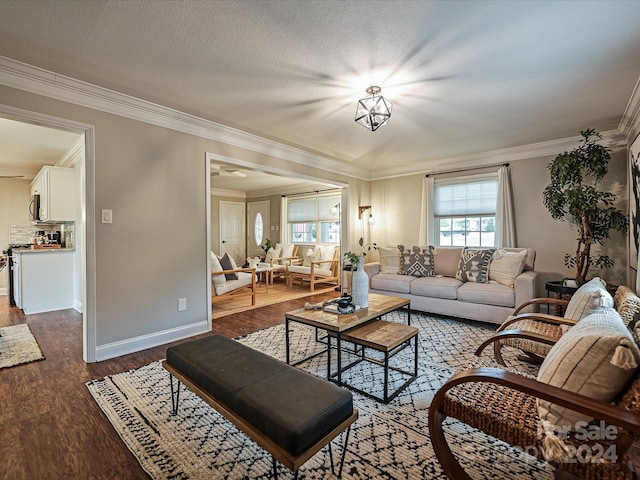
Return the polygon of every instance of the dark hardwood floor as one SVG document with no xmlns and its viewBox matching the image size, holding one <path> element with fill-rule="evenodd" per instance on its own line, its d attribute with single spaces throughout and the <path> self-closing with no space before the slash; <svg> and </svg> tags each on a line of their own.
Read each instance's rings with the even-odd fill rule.
<svg viewBox="0 0 640 480">
<path fill-rule="evenodd" d="M 18 308 L 9 308 L 5 296 L 0 296 L 0 326 L 28 323 L 47 360 L 0 370 L 0 479 L 36 479 L 40 480 L 73 479 L 101 480 L 106 479 L 148 479 L 147 475 L 119 437 L 94 401 L 85 385 L 87 381 L 142 366 L 163 358 L 168 344 L 99 363 L 87 364 L 82 360 L 82 318 L 76 311 L 70 310 L 26 316 Z M 215 320 L 212 331 L 232 338 L 283 323 L 285 312 L 303 306 L 306 301 L 317 302 L 336 294 L 325 294 L 277 304 Z M 634 444 L 633 458 L 637 469 L 640 464 L 640 449 Z"/>
<path fill-rule="evenodd" d="M 142 366 L 165 357 L 166 345 L 102 362 L 87 364 L 82 360 L 82 317 L 76 311 L 70 310 L 25 316 L 20 309 L 8 307 L 7 296 L 0 296 L 0 327 L 27 323 L 38 342 L 46 360 L 0 370 L 0 479 L 40 479 L 44 480 L 63 479 L 149 479 L 147 475 L 119 437 L 91 396 L 85 385 L 87 381 Z M 214 320 L 212 331 L 232 338 L 283 323 L 285 312 L 303 306 L 306 301 L 317 302 L 336 294 L 325 294 L 282 303 Z"/>
</svg>

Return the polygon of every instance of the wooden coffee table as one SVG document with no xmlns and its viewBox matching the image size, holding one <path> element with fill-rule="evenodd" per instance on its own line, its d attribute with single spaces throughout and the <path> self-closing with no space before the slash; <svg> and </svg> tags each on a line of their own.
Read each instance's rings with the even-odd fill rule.
<svg viewBox="0 0 640 480">
<path fill-rule="evenodd" d="M 350 314 L 339 314 L 318 310 L 306 310 L 302 308 L 285 313 L 286 359 L 287 364 L 297 365 L 326 352 L 328 356 L 327 367 L 327 380 L 331 380 L 335 376 L 337 385 L 342 386 L 341 372 L 342 373 L 341 355 L 337 354 L 337 375 L 331 375 L 330 356 L 331 352 L 330 345 L 326 349 L 291 363 L 290 352 L 290 345 L 289 322 L 296 322 L 311 326 L 325 331 L 330 335 L 336 337 L 336 348 L 339 353 L 342 348 L 342 339 L 344 334 L 350 330 L 377 319 L 386 314 L 402 308 L 407 307 L 407 324 L 410 325 L 411 317 L 410 303 L 409 299 L 378 294 L 369 294 L 369 306 Z"/>
</svg>

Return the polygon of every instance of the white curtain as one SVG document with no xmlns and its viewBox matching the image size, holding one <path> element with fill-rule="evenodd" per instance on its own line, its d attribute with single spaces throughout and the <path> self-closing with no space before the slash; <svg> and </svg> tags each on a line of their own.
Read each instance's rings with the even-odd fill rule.
<svg viewBox="0 0 640 480">
<path fill-rule="evenodd" d="M 280 222 L 279 243 L 289 243 L 288 234 L 288 225 L 287 198 L 283 196 L 281 199 Z"/>
<path fill-rule="evenodd" d="M 506 247 L 508 248 L 517 246 L 516 239 L 515 220 L 510 174 L 510 170 L 508 166 L 501 166 L 498 171 L 498 186 L 496 210 L 495 233 L 495 247 Z"/>
<path fill-rule="evenodd" d="M 421 211 L 419 229 L 419 245 L 434 245 L 434 201 L 435 181 L 433 176 L 423 178 Z"/>
</svg>

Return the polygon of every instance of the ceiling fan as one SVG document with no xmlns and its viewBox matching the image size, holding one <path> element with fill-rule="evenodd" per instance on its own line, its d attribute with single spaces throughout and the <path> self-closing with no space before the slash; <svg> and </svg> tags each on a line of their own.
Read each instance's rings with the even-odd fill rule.
<svg viewBox="0 0 640 480">
<path fill-rule="evenodd" d="M 223 166 L 211 165 L 211 176 L 234 176 L 242 178 L 247 177 L 247 174 L 241 171 L 237 168 L 232 166 Z"/>
</svg>

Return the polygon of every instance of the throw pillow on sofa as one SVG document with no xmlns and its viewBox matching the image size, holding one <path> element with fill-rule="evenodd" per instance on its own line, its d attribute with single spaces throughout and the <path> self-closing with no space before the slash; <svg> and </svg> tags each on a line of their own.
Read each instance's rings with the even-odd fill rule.
<svg viewBox="0 0 640 480">
<path fill-rule="evenodd" d="M 456 279 L 466 282 L 488 283 L 489 279 L 489 264 L 496 249 L 481 249 L 465 247 L 462 252 L 457 272 L 456 273 Z"/>
<path fill-rule="evenodd" d="M 401 269 L 400 273 L 404 275 L 409 275 L 419 277 L 430 277 L 435 276 L 433 257 L 433 246 L 413 246 L 411 250 L 407 249 L 402 245 L 397 245 L 401 256 Z"/>
<path fill-rule="evenodd" d="M 497 282 L 510 287 L 514 287 L 515 278 L 523 272 L 527 255 L 527 251 L 523 250 L 519 252 L 513 252 L 502 249 L 497 249 L 489 265 L 489 280 Z"/>
<path fill-rule="evenodd" d="M 385 274 L 396 274 L 400 273 L 401 265 L 401 256 L 399 251 L 397 247 L 378 247 L 379 258 L 380 268 L 380 273 Z"/>
</svg>

